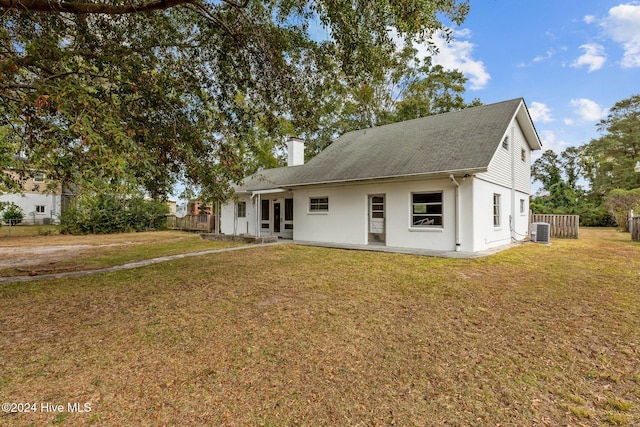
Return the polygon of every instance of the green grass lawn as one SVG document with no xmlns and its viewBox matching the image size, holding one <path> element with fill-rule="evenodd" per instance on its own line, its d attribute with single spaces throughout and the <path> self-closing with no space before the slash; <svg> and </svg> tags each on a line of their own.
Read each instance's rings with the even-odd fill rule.
<svg viewBox="0 0 640 427">
<path fill-rule="evenodd" d="M 308 425 L 434 425 L 475 426 L 640 425 L 640 244 L 630 241 L 629 235 L 603 229 L 583 229 L 578 240 L 554 240 L 552 245 L 527 244 L 483 259 L 463 260 L 282 245 L 178 260 L 139 269 L 74 279 L 0 285 L 0 402 L 36 402 L 37 413 L 0 414 L 0 425 Z M 76 402 L 91 404 L 89 413 L 70 413 L 65 405 Z M 42 401 L 65 406 L 64 414 L 40 411 Z"/>
</svg>

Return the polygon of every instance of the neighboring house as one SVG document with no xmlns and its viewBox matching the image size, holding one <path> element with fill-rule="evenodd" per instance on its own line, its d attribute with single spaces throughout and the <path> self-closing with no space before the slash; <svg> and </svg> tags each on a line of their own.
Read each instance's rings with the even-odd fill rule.
<svg viewBox="0 0 640 427">
<path fill-rule="evenodd" d="M 511 100 L 383 126 L 355 131 L 344 134 L 307 164 L 299 164 L 304 147 L 299 139 L 288 141 L 290 166 L 262 171 L 246 178 L 236 190 L 236 201 L 224 205 L 221 212 L 221 231 L 226 234 L 271 235 L 303 241 L 345 244 L 372 244 L 399 247 L 448 251 L 457 250 L 475 252 L 521 240 L 528 235 L 529 196 L 531 191 L 531 152 L 542 147 L 523 98 Z"/>
<path fill-rule="evenodd" d="M 205 202 L 198 200 L 189 201 L 187 207 L 187 215 L 211 215 L 213 212 L 213 203 L 209 202 Z"/>
<path fill-rule="evenodd" d="M 22 222 L 26 224 L 45 224 L 58 222 L 61 211 L 62 203 L 62 186 L 50 183 L 45 173 L 38 172 L 27 178 L 23 185 L 22 193 L 9 193 L 0 195 L 0 202 L 6 202 L 13 203 L 21 208 L 25 215 Z"/>
</svg>

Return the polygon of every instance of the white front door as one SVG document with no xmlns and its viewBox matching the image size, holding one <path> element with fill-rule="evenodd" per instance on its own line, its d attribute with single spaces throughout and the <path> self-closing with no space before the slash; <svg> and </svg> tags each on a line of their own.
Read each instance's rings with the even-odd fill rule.
<svg viewBox="0 0 640 427">
<path fill-rule="evenodd" d="M 368 243 L 379 243 L 384 244 L 386 240 L 385 223 L 385 195 L 369 195 L 368 206 L 369 225 L 368 226 Z"/>
</svg>

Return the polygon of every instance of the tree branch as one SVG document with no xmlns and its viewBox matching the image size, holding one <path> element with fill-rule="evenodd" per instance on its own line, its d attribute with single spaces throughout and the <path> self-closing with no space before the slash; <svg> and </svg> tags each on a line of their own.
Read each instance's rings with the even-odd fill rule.
<svg viewBox="0 0 640 427">
<path fill-rule="evenodd" d="M 197 0 L 153 0 L 138 4 L 130 4 L 120 5 L 78 2 L 39 0 L 0 0 L 0 8 L 9 9 L 21 9 L 33 11 L 56 13 L 61 12 L 76 14 L 95 14 L 118 15 L 152 11 L 168 9 L 177 6 L 185 4 L 195 4 Z"/>
</svg>

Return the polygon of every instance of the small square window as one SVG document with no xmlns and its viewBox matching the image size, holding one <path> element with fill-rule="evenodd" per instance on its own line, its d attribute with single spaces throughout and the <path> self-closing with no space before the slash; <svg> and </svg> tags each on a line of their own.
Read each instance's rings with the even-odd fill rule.
<svg viewBox="0 0 640 427">
<path fill-rule="evenodd" d="M 46 175 L 43 173 L 36 173 L 33 177 L 33 182 L 36 183 L 44 183 L 46 178 Z"/>
<path fill-rule="evenodd" d="M 44 214 L 45 212 L 45 206 L 43 205 L 36 205 L 35 208 L 35 212 L 38 214 Z"/>
<path fill-rule="evenodd" d="M 328 212 L 328 197 L 320 197 L 316 198 L 310 198 L 309 211 L 310 212 Z"/>
</svg>

